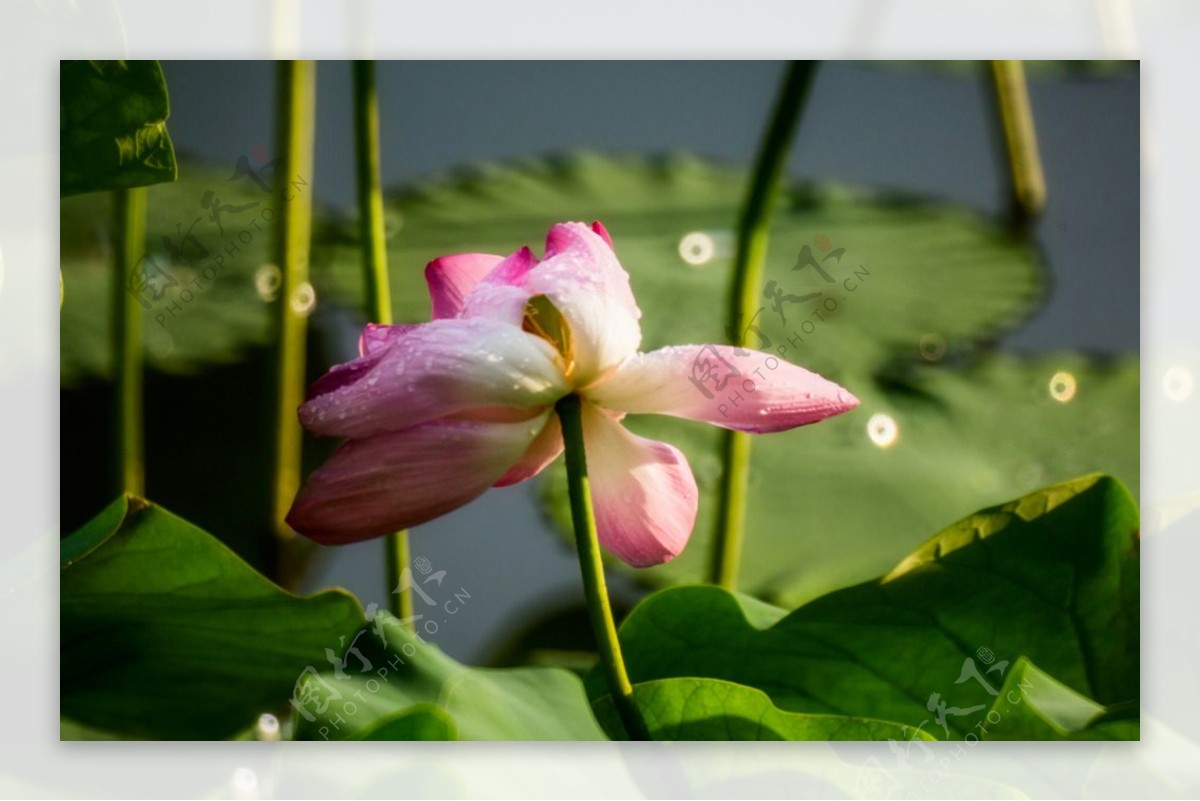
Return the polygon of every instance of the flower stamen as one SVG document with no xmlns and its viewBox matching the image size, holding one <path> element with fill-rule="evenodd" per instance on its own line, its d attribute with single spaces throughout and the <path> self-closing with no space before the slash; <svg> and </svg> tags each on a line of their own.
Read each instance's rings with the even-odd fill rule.
<svg viewBox="0 0 1200 801">
<path fill-rule="evenodd" d="M 546 295 L 538 294 L 533 296 L 525 303 L 522 330 L 535 335 L 549 342 L 563 359 L 565 377 L 570 378 L 575 368 L 574 345 L 570 327 L 561 312 Z"/>
</svg>

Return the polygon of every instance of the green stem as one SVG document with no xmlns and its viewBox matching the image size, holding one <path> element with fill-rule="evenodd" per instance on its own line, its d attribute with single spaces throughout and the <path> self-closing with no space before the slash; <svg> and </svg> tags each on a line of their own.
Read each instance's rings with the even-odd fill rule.
<svg viewBox="0 0 1200 801">
<path fill-rule="evenodd" d="M 995 60 L 990 62 L 997 103 L 1008 159 L 1015 210 L 1024 219 L 1032 218 L 1041 212 L 1046 200 L 1046 185 L 1038 147 L 1032 109 L 1022 62 L 1013 60 Z"/>
<path fill-rule="evenodd" d="M 730 308 L 727 323 L 729 335 L 734 346 L 747 346 L 748 326 L 760 307 L 770 222 L 798 122 L 818 67 L 817 61 L 790 62 L 757 157 L 750 186 L 739 220 Z M 723 471 L 719 490 L 718 519 L 711 557 L 710 576 L 712 582 L 731 590 L 736 587 L 744 537 L 751 450 L 749 434 L 728 430 L 722 433 Z"/>
<path fill-rule="evenodd" d="M 302 448 L 302 432 L 296 412 L 303 401 L 307 320 L 313 302 L 311 286 L 308 282 L 311 227 L 316 67 L 311 61 L 286 61 L 280 63 L 278 76 L 277 147 L 278 166 L 275 175 L 275 204 L 278 217 L 273 256 L 281 274 L 280 291 L 275 305 L 277 330 L 276 421 L 277 426 L 274 469 L 273 523 L 278 536 L 286 541 L 295 536 L 284 520 L 300 485 Z"/>
<path fill-rule="evenodd" d="M 649 734 L 633 700 L 633 690 L 624 665 L 617 632 L 608 596 L 588 477 L 582 420 L 581 400 L 575 395 L 568 395 L 558 402 L 556 410 L 561 422 L 567 472 L 570 503 L 584 590 L 601 664 L 615 709 L 630 739 L 649 740 Z"/>
<path fill-rule="evenodd" d="M 378 106 L 375 77 L 375 62 L 368 60 L 354 61 L 353 70 L 357 181 L 368 319 L 379 324 L 392 324 L 392 316 L 387 263 L 383 197 L 381 182 Z M 410 562 L 408 531 L 399 531 L 388 535 L 384 542 L 389 598 L 392 613 L 402 621 L 411 620 L 413 613 L 411 586 L 402 580 L 404 570 Z"/>
<path fill-rule="evenodd" d="M 113 301 L 114 305 L 113 326 L 115 365 L 115 385 L 118 396 L 117 406 L 118 470 L 120 491 L 139 496 L 144 495 L 144 462 L 142 421 L 143 395 L 142 311 L 133 290 L 134 271 L 146 248 L 146 190 L 141 188 L 119 190 L 114 193 L 117 237 Z"/>
<path fill-rule="evenodd" d="M 383 324 L 392 324 L 392 316 L 388 277 L 383 197 L 381 179 L 378 107 L 374 61 L 360 61 L 353 63 L 355 128 L 356 134 L 356 157 L 362 245 L 365 262 L 366 290 L 368 313 L 372 321 Z"/>
<path fill-rule="evenodd" d="M 414 613 L 411 586 L 412 576 L 410 572 L 406 580 L 404 574 L 411 560 L 408 535 L 406 529 L 388 535 L 384 541 L 384 556 L 386 567 L 386 577 L 391 611 L 400 621 L 412 629 Z"/>
<path fill-rule="evenodd" d="M 751 449 L 750 437 L 742 432 L 727 430 L 721 433 L 721 451 L 723 470 L 719 487 L 716 534 L 711 553 L 710 582 L 732 591 L 736 589 L 740 572 L 741 556 L 744 541 Z"/>
</svg>

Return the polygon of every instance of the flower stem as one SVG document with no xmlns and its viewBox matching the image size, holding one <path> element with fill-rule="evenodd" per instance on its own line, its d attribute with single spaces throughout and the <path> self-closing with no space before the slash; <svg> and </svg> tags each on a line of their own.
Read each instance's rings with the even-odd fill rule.
<svg viewBox="0 0 1200 801">
<path fill-rule="evenodd" d="M 1032 109 L 1022 62 L 1013 60 L 992 60 L 990 64 L 998 108 L 1008 159 L 1015 212 L 1020 219 L 1028 220 L 1040 213 L 1046 201 L 1046 185 L 1038 147 Z"/>
<path fill-rule="evenodd" d="M 367 307 L 371 321 L 382 324 L 392 324 L 392 316 L 387 261 L 383 198 L 381 180 L 378 104 L 377 98 L 374 61 L 360 60 L 353 63 L 354 101 L 358 198 L 361 219 L 360 226 L 365 268 Z"/>
<path fill-rule="evenodd" d="M 280 272 L 280 291 L 275 305 L 277 338 L 274 480 L 272 520 L 277 536 L 286 543 L 295 536 L 284 520 L 300 485 L 302 435 L 296 411 L 303 401 L 307 318 L 314 301 L 308 280 L 311 239 L 312 170 L 314 146 L 315 64 L 309 61 L 286 61 L 280 63 L 278 75 L 277 140 L 277 165 L 275 173 L 275 203 L 278 219 L 274 245 L 274 258 Z"/>
<path fill-rule="evenodd" d="M 118 395 L 117 409 L 118 473 L 119 491 L 139 496 L 144 495 L 144 462 L 142 421 L 143 391 L 142 312 L 131 289 L 130 278 L 146 248 L 146 190 L 142 188 L 121 189 L 115 192 L 116 239 L 113 296 L 113 326 L 115 365 L 115 384 Z"/>
<path fill-rule="evenodd" d="M 757 157 L 750 186 L 739 220 L 730 310 L 728 318 L 728 333 L 734 346 L 747 345 L 748 325 L 760 307 L 770 222 L 782 177 L 801 114 L 818 67 L 818 61 L 790 62 Z M 718 521 L 711 555 L 710 576 L 712 582 L 731 590 L 736 588 L 744 536 L 751 449 L 749 434 L 728 430 L 723 432 L 723 470 L 719 492 Z"/>
<path fill-rule="evenodd" d="M 575 395 L 568 395 L 557 403 L 556 410 L 561 422 L 568 479 L 569 497 L 583 584 L 591 623 L 607 685 L 617 713 L 630 739 L 649 740 L 649 734 L 633 700 L 633 690 L 624 665 L 618 636 L 607 592 L 587 469 L 582 420 L 581 400 Z"/>
<path fill-rule="evenodd" d="M 378 108 L 374 61 L 358 60 L 353 63 L 354 109 L 356 141 L 356 161 L 361 240 L 364 259 L 365 290 L 368 320 L 389 326 L 392 322 L 381 177 Z M 403 530 L 388 535 L 384 542 L 387 585 L 392 613 L 402 621 L 412 621 L 412 587 L 401 579 L 410 559 L 408 532 Z"/>
</svg>

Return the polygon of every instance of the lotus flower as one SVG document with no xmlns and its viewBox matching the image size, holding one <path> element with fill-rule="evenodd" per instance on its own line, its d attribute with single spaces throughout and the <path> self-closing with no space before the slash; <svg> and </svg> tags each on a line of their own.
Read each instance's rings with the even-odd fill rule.
<svg viewBox="0 0 1200 801">
<path fill-rule="evenodd" d="M 541 262 L 525 247 L 507 257 L 469 253 L 436 259 L 425 268 L 434 320 L 415 325 L 368 325 L 360 338 L 360 358 L 335 367 L 315 383 L 299 413 L 302 424 L 313 433 L 348 439 L 301 489 L 287 518 L 292 528 L 323 544 L 341 544 L 377 537 L 431 520 L 469 502 L 491 487 L 509 486 L 536 476 L 564 450 L 554 403 L 571 392 L 580 396 L 586 455 L 600 543 L 630 565 L 642 567 L 667 562 L 681 552 L 692 531 L 697 509 L 697 486 L 685 456 L 672 445 L 632 435 L 620 422 L 625 414 L 666 414 L 752 433 L 777 432 L 812 423 L 855 407 L 859 400 L 832 382 L 769 354 L 721 345 L 684 345 L 641 353 L 640 311 L 606 229 L 600 224 L 563 223 L 550 228 Z"/>
</svg>

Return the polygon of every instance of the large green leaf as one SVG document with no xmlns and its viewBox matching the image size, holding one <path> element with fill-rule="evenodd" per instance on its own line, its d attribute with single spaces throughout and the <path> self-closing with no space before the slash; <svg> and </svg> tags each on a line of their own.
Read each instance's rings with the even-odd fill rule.
<svg viewBox="0 0 1200 801">
<path fill-rule="evenodd" d="M 272 198 L 247 175 L 236 176 L 236 164 L 214 167 L 184 163 L 180 181 L 148 188 L 147 245 L 140 268 L 150 278 L 146 290 L 139 295 L 149 368 L 170 372 L 189 372 L 203 366 L 240 361 L 252 347 L 271 343 L 271 303 L 278 288 L 278 271 L 269 267 L 271 242 L 278 219 Z M 64 385 L 74 385 L 89 377 L 109 375 L 111 368 L 109 327 L 111 310 L 111 198 L 107 195 L 86 195 L 61 201 L 60 246 L 65 296 L 61 314 L 60 370 Z M 214 205 L 220 205 L 219 223 L 211 217 Z"/>
<path fill-rule="evenodd" d="M 428 320 L 429 306 L 421 268 L 436 255 L 472 251 L 508 254 L 526 243 L 538 248 L 549 225 L 566 219 L 602 220 L 614 237 L 616 249 L 644 311 L 642 322 L 645 349 L 678 343 L 724 341 L 722 321 L 732 262 L 732 227 L 747 179 L 747 171 L 682 155 L 656 159 L 579 154 L 551 160 L 482 166 L 401 193 L 388 207 L 397 232 L 389 242 L 389 260 L 393 273 L 393 298 L 400 320 Z M 842 372 L 852 364 L 874 367 L 894 355 L 916 353 L 923 336 L 934 333 L 949 350 L 963 349 L 1022 318 L 1041 295 L 1043 278 L 1039 260 L 1031 247 L 967 208 L 908 195 L 852 190 L 836 185 L 801 185 L 790 187 L 772 228 L 767 274 L 787 296 L 823 292 L 822 298 L 804 302 L 783 300 L 784 324 L 768 302 L 757 323 L 778 344 L 826 299 L 841 299 L 814 335 L 788 357 L 824 370 Z M 360 265 L 353 227 L 319 257 L 314 279 L 351 298 L 359 297 Z M 806 247 L 831 282 L 814 267 L 796 267 Z M 699 265 L 689 243 L 703 251 L 711 243 L 712 256 Z"/>
<path fill-rule="evenodd" d="M 665 740 L 752 740 L 885 740 L 935 739 L 929 735 L 901 724 L 863 718 L 824 714 L 808 714 L 782 711 L 760 690 L 728 682 L 711 679 L 677 678 L 640 683 L 634 689 L 634 700 L 652 737 Z M 623 737 L 623 730 L 610 696 L 604 696 L 593 704 L 600 722 L 615 740 Z"/>
<path fill-rule="evenodd" d="M 1108 709 L 1066 687 L 1023 657 L 1014 666 L 979 729 L 987 740 L 1045 740 L 1058 739 L 1081 740 L 1135 740 L 1140 738 L 1136 704 L 1123 704 L 1114 709 Z"/>
<path fill-rule="evenodd" d="M 177 170 L 174 149 L 166 128 L 169 106 L 166 84 L 160 65 L 155 61 L 61 61 L 60 67 L 60 191 L 63 196 L 95 191 L 141 186 L 175 180 Z"/>
<path fill-rule="evenodd" d="M 1111 472 L 1136 491 L 1139 473 L 1139 373 L 1135 359 L 1103 362 L 1074 355 L 1056 355 L 1034 360 L 997 356 L 968 367 L 920 367 L 842 380 L 863 402 L 857 410 L 814 426 L 754 438 L 747 530 L 740 587 L 791 608 L 822 594 L 883 573 L 929 535 L 974 510 L 1074 476 L 1097 471 Z M 665 566 L 635 572 L 638 578 L 658 585 L 704 580 L 716 515 L 721 432 L 710 426 L 658 416 L 628 417 L 626 424 L 640 435 L 671 442 L 686 453 L 700 488 L 699 513 L 690 544 L 679 557 Z M 548 512 L 563 531 L 571 530 L 562 464 L 548 472 L 543 487 Z M 875 415 L 887 415 L 895 435 L 888 437 Z M 1074 388 L 1069 400 L 1062 388 L 1068 374 Z"/>
<path fill-rule="evenodd" d="M 382 611 L 345 646 L 340 676 L 336 670 L 305 675 L 301 689 L 303 703 L 297 707 L 296 732 L 297 739 L 451 739 L 474 740 L 588 740 L 605 739 L 593 716 L 580 679 L 568 671 L 545 668 L 494 669 L 471 668 L 454 661 L 409 631 L 398 619 Z"/>
<path fill-rule="evenodd" d="M 214 538 L 167 511 L 139 498 L 121 497 L 92 522 L 63 541 L 60 596 L 61 712 L 80 724 L 120 734 L 151 738 L 208 739 L 227 737 L 252 723 L 261 712 L 285 706 L 307 666 L 325 664 L 326 649 L 336 649 L 341 639 L 358 631 L 364 619 L 357 600 L 342 591 L 329 591 L 303 598 L 287 593 L 262 577 Z"/>
<path fill-rule="evenodd" d="M 961 738 L 986 717 L 1006 674 L 1020 657 L 1027 657 L 1069 689 L 1105 706 L 1136 701 L 1139 691 L 1138 515 L 1129 493 L 1110 477 L 1090 476 L 1052 487 L 971 516 L 938 534 L 889 573 L 877 580 L 831 593 L 789 614 L 715 587 L 681 587 L 661 591 L 645 599 L 620 626 L 621 641 L 632 680 L 636 683 L 679 677 L 708 677 L 763 689 L 780 709 L 797 712 L 863 716 L 920 727 L 940 737 Z M 593 698 L 604 694 L 597 676 L 591 675 L 588 684 Z M 944 722 L 937 720 L 939 705 L 945 705 Z"/>
<path fill-rule="evenodd" d="M 457 732 L 453 721 L 441 707 L 431 703 L 421 703 L 408 708 L 398 713 L 380 718 L 372 725 L 364 728 L 357 739 L 379 741 L 441 741 L 457 739 Z"/>
<path fill-rule="evenodd" d="M 584 155 L 475 168 L 400 192 L 388 205 L 390 269 L 396 318 L 413 322 L 430 319 L 422 267 L 435 256 L 466 251 L 509 253 L 526 243 L 536 245 L 552 223 L 567 219 L 602 219 L 615 236 L 618 252 L 646 312 L 643 322 L 645 346 L 723 340 L 724 293 L 730 280 L 732 228 L 747 176 L 744 170 L 684 156 L 657 159 Z M 845 298 L 794 358 L 822 371 L 840 373 L 854 363 L 871 367 L 898 354 L 916 354 L 920 346 L 961 350 L 1004 329 L 1027 314 L 1042 292 L 1043 275 L 1033 249 L 979 215 L 962 207 L 906 195 L 852 191 L 835 185 L 793 187 L 774 227 L 768 273 L 789 296 L 824 291 L 823 298 L 802 304 L 784 300 L 785 326 L 770 308 L 757 321 L 779 343 L 828 296 Z M 185 163 L 179 184 L 150 190 L 149 254 L 180 281 L 146 315 L 151 362 L 175 370 L 234 359 L 247 344 L 262 343 L 269 330 L 269 312 L 256 289 L 255 276 L 268 259 L 268 237 L 247 224 L 261 209 L 226 215 L 227 234 L 219 236 L 200 204 L 205 192 L 214 190 L 224 204 L 237 207 L 263 198 L 246 176 L 231 182 L 234 165 L 215 168 Z M 102 347 L 106 304 L 99 302 L 108 267 L 95 231 L 109 220 L 102 199 L 63 204 L 61 231 L 66 300 L 63 312 L 62 372 L 65 380 L 108 371 Z M 360 308 L 363 282 L 356 222 L 317 225 L 312 273 L 319 303 L 334 298 Z M 680 253 L 688 233 L 714 245 L 712 259 L 693 267 Z M 194 256 L 201 250 L 219 255 L 229 245 L 241 246 L 212 281 L 203 273 L 213 260 Z M 183 255 L 188 263 L 175 266 L 162 243 L 166 236 L 177 250 L 186 231 L 197 237 Z M 830 287 L 812 267 L 792 271 L 806 245 L 835 284 Z M 250 232 L 250 243 L 233 239 L 242 229 Z M 179 298 L 185 288 L 194 300 Z"/>
</svg>

